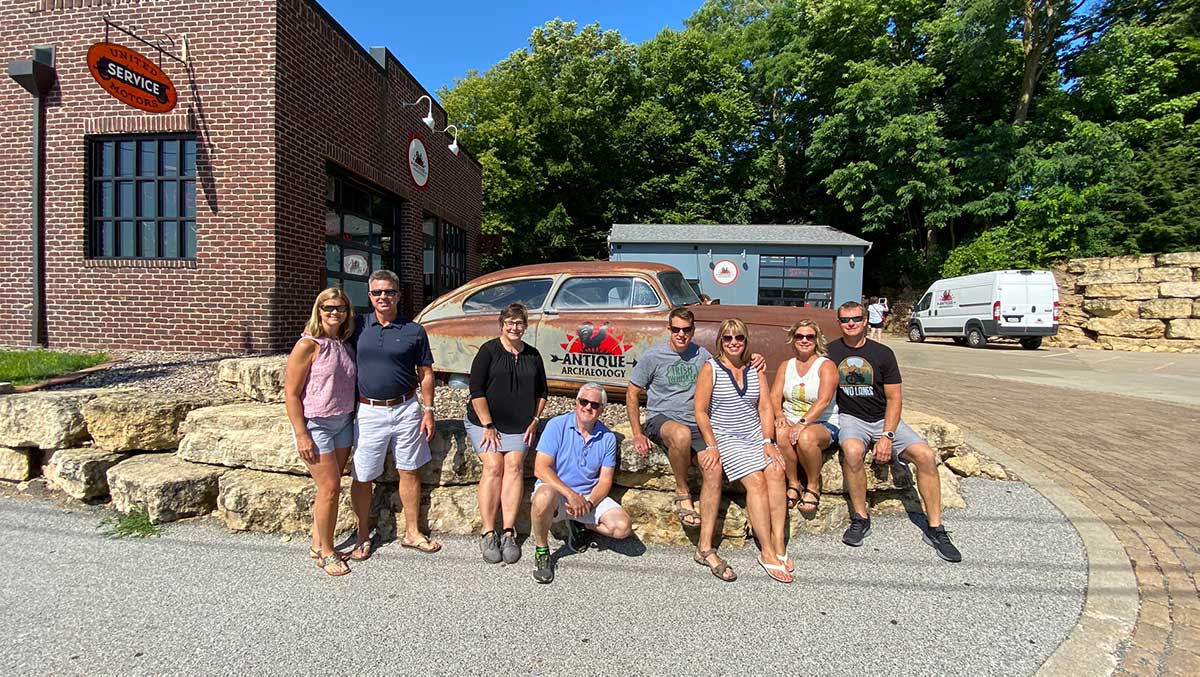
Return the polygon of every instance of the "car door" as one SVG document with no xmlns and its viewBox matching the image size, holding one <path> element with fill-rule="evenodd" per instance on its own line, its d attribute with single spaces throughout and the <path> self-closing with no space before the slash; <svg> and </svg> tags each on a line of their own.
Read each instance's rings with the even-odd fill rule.
<svg viewBox="0 0 1200 677">
<path fill-rule="evenodd" d="M 544 358 L 548 379 L 581 383 L 593 381 L 615 388 L 625 387 L 636 360 L 650 345 L 665 340 L 664 329 L 668 310 L 662 290 L 650 279 L 637 275 L 614 275 L 592 276 L 568 276 L 558 285 L 541 316 L 536 345 Z"/>
</svg>

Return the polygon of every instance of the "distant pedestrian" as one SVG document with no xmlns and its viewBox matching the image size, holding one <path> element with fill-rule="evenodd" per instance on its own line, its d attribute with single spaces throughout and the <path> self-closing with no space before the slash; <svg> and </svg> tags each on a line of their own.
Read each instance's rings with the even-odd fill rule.
<svg viewBox="0 0 1200 677">
<path fill-rule="evenodd" d="M 871 302 L 867 307 L 869 331 L 868 337 L 877 341 L 882 341 L 882 337 L 883 329 L 888 309 L 886 299 L 882 297 L 873 297 Z"/>
<path fill-rule="evenodd" d="M 483 466 L 482 475 L 478 487 L 478 501 L 482 521 L 480 543 L 483 559 L 489 563 L 516 563 L 522 554 L 516 541 L 515 524 L 523 497 L 524 458 L 537 433 L 538 421 L 547 401 L 548 388 L 544 362 L 538 350 L 522 340 L 529 320 L 524 304 L 512 303 L 499 314 L 499 337 L 485 342 L 478 351 L 470 370 L 470 405 L 467 409 L 465 427 Z M 502 536 L 498 537 L 494 528 L 498 509 L 502 514 Z"/>
<path fill-rule="evenodd" d="M 340 480 L 349 455 L 353 437 L 354 392 L 357 372 L 353 353 L 348 343 L 355 327 L 353 307 L 343 289 L 332 287 L 318 294 L 303 333 L 288 357 L 285 381 L 285 404 L 297 451 L 318 488 L 313 506 L 313 523 L 309 556 L 331 577 L 351 573 L 342 556 L 334 548 L 334 531 L 337 519 L 341 487 Z"/>
</svg>

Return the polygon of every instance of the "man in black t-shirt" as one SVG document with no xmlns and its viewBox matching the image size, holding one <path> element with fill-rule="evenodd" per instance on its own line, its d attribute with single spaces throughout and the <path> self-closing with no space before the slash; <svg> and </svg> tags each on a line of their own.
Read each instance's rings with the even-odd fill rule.
<svg viewBox="0 0 1200 677">
<path fill-rule="evenodd" d="M 843 536 L 843 542 L 854 547 L 860 546 L 871 528 L 866 503 L 865 457 L 869 447 L 873 447 L 874 461 L 878 463 L 905 462 L 914 464 L 917 483 L 929 524 L 923 539 L 944 559 L 951 562 L 961 561 L 961 555 L 942 526 L 940 481 L 935 451 L 901 419 L 902 402 L 901 375 L 893 350 L 866 337 L 865 310 L 861 304 L 851 301 L 841 305 L 837 312 L 843 338 L 830 342 L 827 355 L 838 367 L 839 444 L 841 449 L 843 473 L 851 502 L 851 524 Z"/>
</svg>

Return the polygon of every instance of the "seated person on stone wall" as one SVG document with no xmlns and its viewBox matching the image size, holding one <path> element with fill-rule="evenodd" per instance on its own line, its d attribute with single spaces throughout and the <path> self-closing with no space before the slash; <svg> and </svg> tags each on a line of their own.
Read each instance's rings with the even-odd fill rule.
<svg viewBox="0 0 1200 677">
<path fill-rule="evenodd" d="M 926 442 L 901 420 L 902 402 L 901 374 L 893 350 L 867 337 L 863 305 L 852 301 L 841 304 L 837 311 L 843 338 L 831 342 L 828 347 L 830 359 L 836 363 L 839 376 L 837 403 L 839 411 L 839 443 L 841 448 L 843 473 L 851 505 L 851 524 L 842 537 L 844 544 L 859 547 L 870 530 L 870 520 L 866 502 L 865 455 L 871 445 L 875 463 L 908 462 L 915 466 L 917 483 L 929 523 L 923 538 L 946 561 L 961 562 L 961 555 L 942 525 L 940 480 L 935 453 Z"/>
<path fill-rule="evenodd" d="M 548 543 L 551 521 L 567 521 L 567 548 L 576 552 L 583 552 L 590 543 L 589 529 L 618 540 L 632 535 L 630 517 L 609 494 L 613 483 L 617 461 L 616 437 L 599 418 L 608 399 L 602 385 L 587 382 L 578 392 L 575 410 L 553 418 L 546 425 L 538 442 L 535 466 L 536 481 L 532 499 L 532 530 L 536 548 L 534 580 L 540 583 L 551 583 L 554 578 Z"/>
<path fill-rule="evenodd" d="M 333 545 L 341 488 L 340 479 L 349 456 L 353 437 L 356 371 L 354 354 L 348 343 L 354 331 L 355 323 L 352 303 L 340 288 L 334 287 L 323 291 L 316 297 L 310 318 L 288 359 L 285 382 L 285 404 L 298 454 L 308 468 L 317 488 L 313 509 L 313 522 L 310 556 L 330 577 L 350 574 L 350 569 Z"/>
</svg>

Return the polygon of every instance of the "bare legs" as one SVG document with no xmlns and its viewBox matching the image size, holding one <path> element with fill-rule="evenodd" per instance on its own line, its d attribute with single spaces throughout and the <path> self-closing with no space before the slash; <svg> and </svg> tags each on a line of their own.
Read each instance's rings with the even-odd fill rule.
<svg viewBox="0 0 1200 677">
<path fill-rule="evenodd" d="M 930 528 L 941 526 L 942 510 L 940 490 L 940 481 L 934 451 L 925 443 L 907 445 L 903 453 L 906 460 L 914 465 L 918 489 L 922 500 Z M 852 513 L 860 517 L 867 518 L 865 462 L 866 447 L 861 440 L 853 439 L 841 440 L 843 476 L 850 499 Z"/>
<path fill-rule="evenodd" d="M 340 493 L 340 481 L 342 472 L 350 452 L 349 447 L 336 449 L 332 452 L 320 455 L 317 463 L 306 463 L 316 485 L 317 491 L 313 506 L 313 520 L 311 548 L 320 553 L 322 557 L 334 554 L 334 531 L 336 526 Z"/>
<path fill-rule="evenodd" d="M 478 489 L 478 497 L 482 522 L 481 535 L 494 530 L 497 510 L 501 513 L 503 530 L 515 530 L 515 523 L 522 497 L 525 452 L 511 451 L 506 453 L 488 452 L 480 454 L 483 470 Z"/>
</svg>

